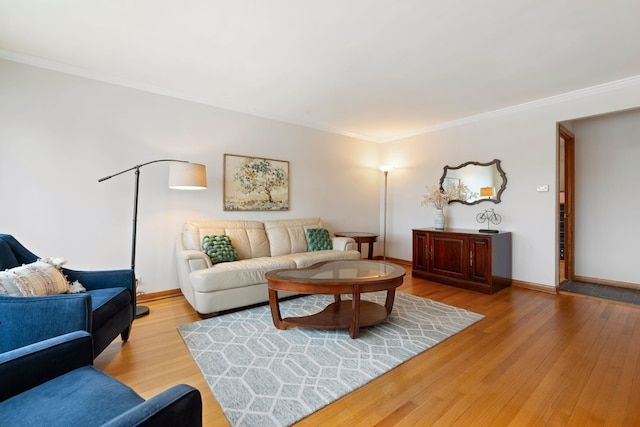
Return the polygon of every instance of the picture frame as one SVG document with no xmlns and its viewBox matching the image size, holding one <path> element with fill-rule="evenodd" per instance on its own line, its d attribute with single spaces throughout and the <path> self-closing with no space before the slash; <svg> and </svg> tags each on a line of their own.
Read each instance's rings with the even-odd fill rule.
<svg viewBox="0 0 640 427">
<path fill-rule="evenodd" d="M 224 154 L 223 171 L 223 201 L 224 211 L 284 211 L 289 210 L 289 161 L 257 157 L 228 154 Z"/>
</svg>

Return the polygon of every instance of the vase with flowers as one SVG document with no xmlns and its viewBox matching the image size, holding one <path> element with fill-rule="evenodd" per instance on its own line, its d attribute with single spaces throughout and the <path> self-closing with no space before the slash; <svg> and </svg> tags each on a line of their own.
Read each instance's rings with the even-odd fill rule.
<svg viewBox="0 0 640 427">
<path fill-rule="evenodd" d="M 445 224 L 444 207 L 452 200 L 467 200 L 478 195 L 475 193 L 470 191 L 466 185 L 461 182 L 457 184 L 451 184 L 443 188 L 439 185 L 426 186 L 427 192 L 424 196 L 421 205 L 426 206 L 433 205 L 436 209 L 436 216 L 434 222 L 435 229 L 442 230 L 445 228 Z"/>
<path fill-rule="evenodd" d="M 422 206 L 426 206 L 433 205 L 436 209 L 436 216 L 434 222 L 435 228 L 441 230 L 445 228 L 445 218 L 443 210 L 445 206 L 451 199 L 451 194 L 448 193 L 438 185 L 426 186 L 427 191 L 421 203 Z"/>
</svg>

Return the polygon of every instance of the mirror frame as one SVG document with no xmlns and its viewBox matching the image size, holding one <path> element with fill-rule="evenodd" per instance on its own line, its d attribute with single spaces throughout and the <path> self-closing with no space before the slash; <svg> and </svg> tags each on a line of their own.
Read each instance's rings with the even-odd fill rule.
<svg viewBox="0 0 640 427">
<path fill-rule="evenodd" d="M 502 179 L 502 184 L 497 192 L 495 199 L 479 199 L 472 202 L 457 200 L 449 200 L 448 205 L 455 202 L 467 205 L 475 205 L 484 202 L 490 202 L 497 204 L 501 202 L 501 195 L 506 188 L 507 180 L 506 174 L 501 167 L 501 162 L 498 158 L 486 163 L 471 161 L 467 162 L 455 167 L 445 165 L 444 168 L 443 174 L 440 180 L 440 188 L 443 189 L 444 180 L 447 174 L 448 170 L 457 170 L 469 165 L 482 166 L 490 166 L 495 165 L 499 174 Z"/>
</svg>

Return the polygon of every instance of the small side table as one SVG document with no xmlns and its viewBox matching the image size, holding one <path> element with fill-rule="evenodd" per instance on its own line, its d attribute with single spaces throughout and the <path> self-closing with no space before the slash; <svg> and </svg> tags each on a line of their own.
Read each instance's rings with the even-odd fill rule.
<svg viewBox="0 0 640 427">
<path fill-rule="evenodd" d="M 373 233 L 359 232 L 339 232 L 334 234 L 337 237 L 348 237 L 353 238 L 356 242 L 358 251 L 362 253 L 361 248 L 363 243 L 368 243 L 368 258 L 369 260 L 373 259 L 373 243 L 377 241 L 378 235 Z"/>
</svg>

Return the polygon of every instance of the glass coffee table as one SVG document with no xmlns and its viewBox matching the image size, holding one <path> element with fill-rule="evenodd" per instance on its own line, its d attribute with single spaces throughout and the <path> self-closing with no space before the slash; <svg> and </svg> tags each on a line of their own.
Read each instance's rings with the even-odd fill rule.
<svg viewBox="0 0 640 427">
<path fill-rule="evenodd" d="M 376 325 L 386 320 L 391 312 L 394 301 L 396 288 L 402 284 L 406 271 L 400 266 L 387 262 L 368 260 L 345 260 L 318 263 L 306 268 L 275 270 L 267 273 L 270 307 L 274 324 L 279 329 L 285 329 L 289 327 L 297 327 L 327 329 L 337 329 L 348 328 L 351 338 L 358 338 L 360 327 Z M 334 301 L 318 313 L 307 316 L 281 318 L 277 291 L 286 291 L 307 294 L 334 294 Z M 369 301 L 362 301 L 360 297 L 363 292 L 387 291 L 385 306 Z M 352 300 L 342 300 L 341 295 L 352 294 Z"/>
</svg>

